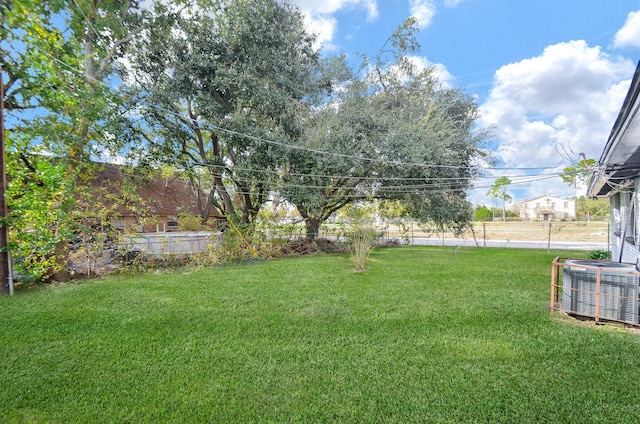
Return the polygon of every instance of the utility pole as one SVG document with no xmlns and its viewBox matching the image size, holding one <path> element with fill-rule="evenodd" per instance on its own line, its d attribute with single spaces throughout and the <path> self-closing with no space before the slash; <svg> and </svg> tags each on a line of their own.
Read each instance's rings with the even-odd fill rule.
<svg viewBox="0 0 640 424">
<path fill-rule="evenodd" d="M 4 88 L 2 68 L 0 66 L 0 293 L 5 294 L 12 294 L 13 290 L 10 277 L 9 255 L 7 250 L 8 244 L 8 229 L 6 225 L 6 218 L 8 214 L 8 209 L 6 199 L 6 176 L 5 153 L 4 109 Z"/>
</svg>

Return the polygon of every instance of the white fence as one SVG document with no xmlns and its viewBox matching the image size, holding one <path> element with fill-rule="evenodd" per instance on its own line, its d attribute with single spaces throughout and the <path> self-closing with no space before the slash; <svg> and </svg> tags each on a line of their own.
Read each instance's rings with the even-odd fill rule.
<svg viewBox="0 0 640 424">
<path fill-rule="evenodd" d="M 221 232 L 157 232 L 155 233 L 144 233 L 128 234 L 123 236 L 123 242 L 127 251 L 137 251 L 149 256 L 176 255 L 198 253 L 206 252 L 212 244 L 218 244 L 221 236 Z"/>
</svg>

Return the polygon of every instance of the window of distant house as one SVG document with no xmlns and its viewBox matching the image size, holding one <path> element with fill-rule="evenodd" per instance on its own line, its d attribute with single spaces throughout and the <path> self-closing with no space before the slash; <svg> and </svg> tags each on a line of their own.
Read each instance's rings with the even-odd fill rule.
<svg viewBox="0 0 640 424">
<path fill-rule="evenodd" d="M 564 204 L 564 208 L 567 209 L 569 206 L 569 202 L 566 202 L 565 200 Z"/>
<path fill-rule="evenodd" d="M 570 213 L 566 212 L 564 214 L 564 219 L 567 220 L 569 219 L 569 214 Z"/>
<path fill-rule="evenodd" d="M 556 208 L 556 203 L 554 202 L 551 203 L 551 208 L 554 209 Z"/>
<path fill-rule="evenodd" d="M 540 203 L 536 203 L 536 208 L 539 209 L 540 209 L 541 205 Z"/>
<path fill-rule="evenodd" d="M 175 227 L 179 226 L 179 222 L 177 217 L 173 216 L 168 216 L 167 219 L 167 226 L 170 227 Z"/>
</svg>

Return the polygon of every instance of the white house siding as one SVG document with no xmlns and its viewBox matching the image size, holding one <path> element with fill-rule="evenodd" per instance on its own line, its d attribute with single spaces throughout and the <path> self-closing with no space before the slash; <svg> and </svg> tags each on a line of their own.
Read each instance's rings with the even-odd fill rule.
<svg viewBox="0 0 640 424">
<path fill-rule="evenodd" d="M 612 260 L 622 262 L 637 263 L 639 255 L 639 245 L 640 239 L 638 233 L 640 226 L 639 214 L 640 208 L 640 196 L 635 195 L 640 187 L 640 182 L 635 182 L 633 186 L 628 189 L 618 192 L 610 197 L 611 218 L 610 233 Z M 633 208 L 631 203 L 634 202 Z"/>
</svg>

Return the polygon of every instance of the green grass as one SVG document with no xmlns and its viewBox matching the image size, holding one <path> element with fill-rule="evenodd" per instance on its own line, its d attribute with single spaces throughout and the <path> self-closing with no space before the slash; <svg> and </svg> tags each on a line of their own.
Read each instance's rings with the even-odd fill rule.
<svg viewBox="0 0 640 424">
<path fill-rule="evenodd" d="M 640 422 L 640 336 L 608 326 L 597 328 L 550 317 L 548 310 L 551 254 L 536 250 L 407 247 L 374 251 L 367 265 L 368 273 L 354 273 L 348 256 L 324 255 L 216 268 L 103 279 L 74 284 L 20 291 L 16 296 L 0 298 L 0 421 L 64 423 L 143 422 L 396 422 L 482 422 L 617 423 Z"/>
</svg>

